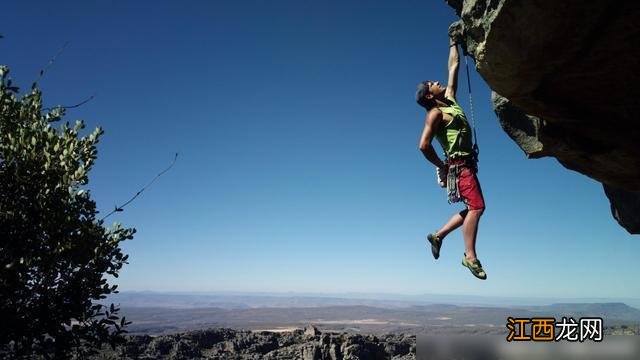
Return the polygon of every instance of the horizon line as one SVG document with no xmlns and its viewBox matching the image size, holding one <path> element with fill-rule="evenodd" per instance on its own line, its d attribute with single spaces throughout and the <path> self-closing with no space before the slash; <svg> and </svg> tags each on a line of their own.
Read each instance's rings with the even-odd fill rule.
<svg viewBox="0 0 640 360">
<path fill-rule="evenodd" d="M 334 297 L 341 295 L 360 296 L 391 296 L 408 298 L 429 297 L 463 297 L 481 299 L 515 299 L 538 300 L 563 299 L 567 300 L 574 299 L 593 299 L 606 300 L 604 299 L 617 300 L 633 300 L 640 301 L 640 297 L 618 297 L 596 296 L 573 296 L 569 297 L 565 296 L 525 296 L 503 295 L 483 295 L 430 293 L 413 294 L 390 292 L 382 292 L 342 291 L 321 292 L 297 291 L 268 291 L 246 290 L 144 290 L 134 290 L 129 289 L 119 291 L 119 293 L 150 293 L 180 295 L 265 295 L 273 296 L 292 295 L 311 297 L 311 296 Z M 371 298 L 364 298 L 366 299 L 375 300 Z"/>
</svg>

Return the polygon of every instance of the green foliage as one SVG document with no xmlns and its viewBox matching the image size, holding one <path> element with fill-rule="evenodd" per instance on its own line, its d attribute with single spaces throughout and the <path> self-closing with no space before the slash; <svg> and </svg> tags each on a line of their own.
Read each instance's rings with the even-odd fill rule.
<svg viewBox="0 0 640 360">
<path fill-rule="evenodd" d="M 103 227 L 103 220 L 97 220 L 96 204 L 90 197 L 90 192 L 82 187 L 88 183 L 88 174 L 97 158 L 96 145 L 104 131 L 99 127 L 86 136 L 79 136 L 85 124 L 79 120 L 71 127 L 68 122 L 56 128 L 51 124 L 61 120 L 65 112 L 61 107 L 48 110 L 42 108 L 42 93 L 34 83 L 28 94 L 18 98 L 18 90 L 8 77 L 8 68 L 0 65 L 0 311 L 2 324 L 0 328 L 0 357 L 22 357 L 67 358 L 90 353 L 105 342 L 114 345 L 121 341 L 127 322 L 117 316 L 118 309 L 112 305 L 108 307 L 94 303 L 109 294 L 117 292 L 116 285 L 110 285 L 105 276 L 116 276 L 129 257 L 121 252 L 120 242 L 134 237 L 135 229 L 123 227 L 117 223 L 111 228 Z"/>
</svg>

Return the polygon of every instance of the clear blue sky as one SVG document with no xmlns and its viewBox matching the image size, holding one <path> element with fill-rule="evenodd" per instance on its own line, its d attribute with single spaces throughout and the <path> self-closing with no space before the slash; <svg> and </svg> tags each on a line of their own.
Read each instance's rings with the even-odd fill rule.
<svg viewBox="0 0 640 360">
<path fill-rule="evenodd" d="M 109 218 L 139 229 L 136 238 L 123 246 L 131 258 L 117 282 L 122 290 L 220 291 L 372 292 L 577 297 L 640 297 L 638 258 L 640 239 L 627 234 L 612 218 L 601 184 L 564 168 L 553 159 L 529 160 L 501 129 L 491 107 L 489 90 L 477 73 L 472 74 L 481 151 L 480 178 L 488 207 L 479 227 L 478 254 L 488 274 L 488 281 L 478 281 L 460 263 L 464 249 L 460 232 L 453 233 L 444 243 L 441 257 L 436 263 L 425 245 L 424 235 L 438 227 L 461 207 L 447 204 L 444 191 L 435 184 L 434 167 L 426 162 L 417 148 L 425 113 L 412 99 L 417 82 L 428 78 L 446 83 L 447 27 L 455 18 L 453 11 L 440 1 L 236 1 L 118 1 L 12 2 L 4 5 L 0 63 L 10 65 L 14 80 L 26 90 L 39 71 L 67 40 L 69 45 L 41 81 L 46 105 L 72 105 L 95 93 L 95 100 L 68 113 L 68 120 L 85 119 L 89 128 L 103 125 L 105 132 L 89 187 L 103 212 L 121 204 L 180 153 L 178 164 L 121 213 Z M 466 80 L 462 71 L 458 100 L 467 109 Z"/>
</svg>

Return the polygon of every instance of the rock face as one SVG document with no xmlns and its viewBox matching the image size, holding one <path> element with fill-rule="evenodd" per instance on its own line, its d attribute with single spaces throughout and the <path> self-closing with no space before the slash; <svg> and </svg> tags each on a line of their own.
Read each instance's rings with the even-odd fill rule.
<svg viewBox="0 0 640 360">
<path fill-rule="evenodd" d="M 640 36 L 640 27 L 636 23 L 640 15 L 640 2 L 616 2 L 567 0 L 563 1 L 541 0 L 536 1 L 492 0 L 449 0 L 460 17 L 463 25 L 452 26 L 451 32 L 463 30 L 466 36 L 463 46 L 476 61 L 477 70 L 493 90 L 492 100 L 502 127 L 530 158 L 553 156 L 564 166 L 601 182 L 612 205 L 612 213 L 619 223 L 631 233 L 640 233 L 640 62 L 637 41 Z"/>
<path fill-rule="evenodd" d="M 611 210 L 614 217 L 620 225 L 627 229 L 630 233 L 635 234 L 640 233 L 640 193 L 636 192 L 630 192 L 612 187 L 605 184 L 604 187 L 605 193 L 609 199 L 611 204 Z"/>
<path fill-rule="evenodd" d="M 309 326 L 304 330 L 298 330 L 283 333 L 257 332 L 221 328 L 195 331 L 179 334 L 152 337 L 147 335 L 129 336 L 124 344 L 114 351 L 106 350 L 95 358 L 106 359 L 166 359 L 170 360 L 185 359 L 290 359 L 323 360 L 391 359 L 402 360 L 416 359 L 416 335 L 391 334 L 379 336 L 343 333 L 323 333 L 313 326 Z"/>
</svg>

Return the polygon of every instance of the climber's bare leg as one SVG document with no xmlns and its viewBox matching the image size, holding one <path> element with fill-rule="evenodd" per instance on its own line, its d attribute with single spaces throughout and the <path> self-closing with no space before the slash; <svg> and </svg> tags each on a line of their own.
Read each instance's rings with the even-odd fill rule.
<svg viewBox="0 0 640 360">
<path fill-rule="evenodd" d="M 462 211 L 453 215 L 447 223 L 439 230 L 436 233 L 439 239 L 443 240 L 448 234 L 462 225 L 467 214 L 468 210 L 466 209 Z"/>
<path fill-rule="evenodd" d="M 477 210 L 469 210 L 464 219 L 462 226 L 462 230 L 465 246 L 465 251 L 467 259 L 471 260 L 477 258 L 475 246 L 476 244 L 476 240 L 479 223 L 480 218 L 484 211 L 484 209 L 479 209 Z"/>
</svg>

